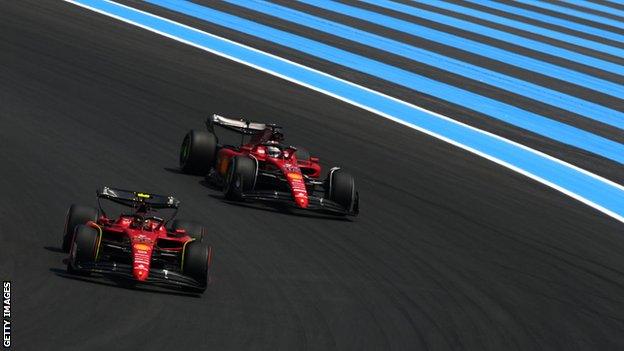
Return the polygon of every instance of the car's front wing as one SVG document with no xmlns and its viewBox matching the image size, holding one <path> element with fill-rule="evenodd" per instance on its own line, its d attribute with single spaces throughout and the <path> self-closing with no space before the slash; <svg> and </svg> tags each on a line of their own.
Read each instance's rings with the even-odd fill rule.
<svg viewBox="0 0 624 351">
<path fill-rule="evenodd" d="M 286 204 L 296 208 L 300 208 L 295 202 L 292 195 L 288 192 L 268 190 L 253 190 L 255 191 L 245 192 L 242 194 L 242 198 L 248 200 L 275 202 Z M 308 205 L 306 209 L 308 210 L 329 212 L 335 214 L 357 216 L 358 212 L 357 206 L 352 210 L 347 209 L 336 202 L 317 196 L 308 196 Z"/>
<path fill-rule="evenodd" d="M 185 288 L 195 290 L 202 292 L 205 290 L 206 286 L 201 285 L 198 281 L 181 273 L 164 269 L 159 269 L 151 268 L 147 280 L 143 281 L 139 281 L 135 279 L 132 273 L 132 267 L 127 264 L 121 264 L 113 262 L 101 262 L 91 263 L 82 263 L 73 265 L 72 269 L 79 272 L 85 272 L 99 274 L 105 276 L 112 276 L 131 280 L 137 283 L 143 283 L 161 286 L 168 288 Z"/>
</svg>

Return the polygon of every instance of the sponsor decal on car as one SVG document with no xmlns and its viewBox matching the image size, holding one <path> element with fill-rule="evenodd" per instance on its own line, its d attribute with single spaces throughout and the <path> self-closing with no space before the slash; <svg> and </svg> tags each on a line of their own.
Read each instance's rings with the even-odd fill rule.
<svg viewBox="0 0 624 351">
<path fill-rule="evenodd" d="M 289 172 L 286 176 L 292 180 L 302 180 L 303 178 L 303 177 L 300 173 L 296 172 Z"/>
<path fill-rule="evenodd" d="M 145 235 L 141 234 L 134 238 L 134 242 L 139 242 L 137 243 L 146 242 L 151 242 L 151 240 Z"/>
<path fill-rule="evenodd" d="M 133 245 L 136 250 L 148 251 L 150 249 L 149 245 L 141 243 L 137 243 Z"/>
<path fill-rule="evenodd" d="M 299 167 L 296 165 L 287 163 L 283 165 L 283 169 L 288 172 L 299 173 Z"/>
</svg>

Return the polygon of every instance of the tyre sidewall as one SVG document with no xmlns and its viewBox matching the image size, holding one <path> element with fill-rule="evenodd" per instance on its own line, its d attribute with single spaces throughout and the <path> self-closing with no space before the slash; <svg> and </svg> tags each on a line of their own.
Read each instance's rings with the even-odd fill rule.
<svg viewBox="0 0 624 351">
<path fill-rule="evenodd" d="M 348 173 L 344 172 L 341 170 L 335 170 L 330 176 L 330 186 L 328 194 L 329 199 L 341 205 L 348 211 L 353 211 L 356 198 L 356 194 L 354 178 Z"/>
<path fill-rule="evenodd" d="M 184 173 L 202 175 L 206 175 L 213 165 L 216 157 L 217 147 L 217 139 L 215 135 L 208 131 L 191 130 L 185 135 L 180 149 L 179 158 L 179 164 L 180 168 Z"/>
<path fill-rule="evenodd" d="M 62 246 L 63 251 L 68 252 L 71 246 L 73 239 L 75 231 L 76 226 L 80 224 L 85 224 L 90 221 L 97 222 L 99 215 L 99 210 L 93 207 L 73 204 L 69 208 L 66 216 L 65 225 L 65 229 L 63 237 Z"/>
<path fill-rule="evenodd" d="M 255 160 L 246 156 L 235 156 L 229 166 L 224 187 L 224 193 L 227 199 L 238 201 L 242 200 L 242 196 L 243 192 L 253 190 L 256 179 L 257 165 Z"/>
<path fill-rule="evenodd" d="M 99 242 L 99 238 L 98 231 L 94 228 L 80 223 L 75 229 L 74 240 L 72 244 L 70 257 L 71 263 L 75 266 L 87 263 L 91 263 L 95 261 Z"/>
<path fill-rule="evenodd" d="M 185 249 L 184 256 L 184 262 L 183 273 L 194 279 L 203 287 L 207 286 L 208 276 L 208 263 L 209 247 L 207 244 L 197 241 L 193 241 L 188 243 Z"/>
</svg>

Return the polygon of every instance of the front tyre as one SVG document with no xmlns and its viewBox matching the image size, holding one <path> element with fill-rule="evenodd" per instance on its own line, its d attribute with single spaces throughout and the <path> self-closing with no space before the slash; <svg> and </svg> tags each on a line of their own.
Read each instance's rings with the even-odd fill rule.
<svg viewBox="0 0 624 351">
<path fill-rule="evenodd" d="M 192 241 L 185 245 L 182 268 L 182 273 L 192 278 L 198 282 L 199 286 L 198 290 L 202 292 L 206 289 L 208 281 L 208 272 L 212 257 L 212 247 L 204 243 L 197 241 Z"/>
<path fill-rule="evenodd" d="M 86 225 L 81 224 L 75 227 L 74 241 L 71 247 L 67 270 L 70 272 L 74 272 L 74 268 L 82 266 L 85 264 L 94 263 L 97 257 L 99 245 L 99 234 L 96 229 Z"/>
<path fill-rule="evenodd" d="M 227 200 L 241 201 L 243 193 L 254 189 L 257 175 L 257 164 L 255 160 L 246 156 L 235 156 L 230 163 L 226 177 L 223 191 Z"/>
<path fill-rule="evenodd" d="M 357 211 L 358 203 L 358 198 L 355 186 L 354 178 L 349 174 L 339 169 L 330 173 L 328 177 L 328 185 L 326 197 L 344 207 L 346 211 L 351 213 Z"/>
<path fill-rule="evenodd" d="M 180 149 L 179 162 L 181 171 L 188 174 L 205 175 L 213 165 L 216 158 L 217 146 L 217 138 L 213 133 L 206 131 L 191 130 L 185 135 Z"/>
<path fill-rule="evenodd" d="M 80 224 L 85 224 L 90 221 L 96 222 L 99 216 L 99 212 L 96 208 L 92 207 L 73 204 L 68 210 L 66 217 L 65 226 L 62 243 L 62 248 L 64 252 L 69 252 L 71 245 L 76 226 Z"/>
</svg>

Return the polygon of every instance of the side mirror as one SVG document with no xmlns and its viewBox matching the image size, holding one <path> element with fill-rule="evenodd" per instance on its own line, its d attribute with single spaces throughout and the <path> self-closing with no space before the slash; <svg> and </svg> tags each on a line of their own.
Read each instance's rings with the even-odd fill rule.
<svg viewBox="0 0 624 351">
<path fill-rule="evenodd" d="M 176 236 L 181 237 L 186 235 L 186 230 L 184 229 L 176 229 L 174 232 Z"/>
<path fill-rule="evenodd" d="M 317 163 L 319 162 L 319 158 L 317 157 L 310 157 L 310 162 Z"/>
</svg>

